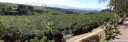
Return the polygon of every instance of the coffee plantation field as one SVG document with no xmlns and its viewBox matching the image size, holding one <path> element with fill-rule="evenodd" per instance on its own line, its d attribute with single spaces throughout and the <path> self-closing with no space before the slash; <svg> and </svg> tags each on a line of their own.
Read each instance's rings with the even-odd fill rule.
<svg viewBox="0 0 128 42">
<path fill-rule="evenodd" d="M 64 36 L 68 34 L 77 35 L 84 33 L 86 33 L 97 27 L 106 22 L 113 17 L 113 14 L 102 12 L 102 13 L 85 14 L 57 14 L 59 15 L 45 14 L 32 15 L 26 16 L 27 15 L 18 16 L 8 16 L 4 15 L 0 16 L 0 21 L 2 25 L 5 30 L 4 32 L 6 33 L 2 35 L 6 35 L 1 37 L 4 38 L 8 38 L 4 36 L 8 36 L 7 35 L 11 37 L 9 38 L 14 38 L 12 39 L 16 38 L 15 36 L 11 36 L 11 35 L 15 35 L 16 34 L 22 36 L 18 38 L 21 38 L 25 40 L 29 40 L 35 38 L 33 37 L 38 37 L 40 40 L 42 36 L 45 36 L 50 40 L 56 39 L 54 40 L 58 42 L 62 41 L 63 37 Z M 23 38 L 24 37 L 26 38 Z"/>
</svg>

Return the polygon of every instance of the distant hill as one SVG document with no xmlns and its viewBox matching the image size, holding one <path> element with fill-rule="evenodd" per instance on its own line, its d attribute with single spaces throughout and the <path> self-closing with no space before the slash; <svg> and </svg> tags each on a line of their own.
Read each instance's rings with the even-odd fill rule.
<svg viewBox="0 0 128 42">
<path fill-rule="evenodd" d="M 49 4 L 44 6 L 48 6 L 51 7 L 56 7 L 68 9 L 73 9 L 80 10 L 93 11 L 101 11 L 103 9 L 99 8 L 83 8 L 73 7 L 61 5 L 53 4 Z M 41 5 L 43 6 L 45 5 Z"/>
<path fill-rule="evenodd" d="M 29 6 L 33 6 L 35 10 L 39 11 L 40 13 L 45 11 L 46 12 L 50 12 L 57 13 L 62 14 L 60 13 L 65 14 L 77 14 L 84 13 L 95 12 L 99 12 L 99 11 L 98 7 L 97 9 L 87 8 L 79 8 L 66 6 L 60 5 L 50 4 L 52 5 L 44 5 L 40 6 L 30 5 L 23 4 L 24 5 Z M 10 6 L 16 6 L 21 5 L 21 4 L 11 3 L 4 3 L 0 2 L 1 5 Z"/>
</svg>

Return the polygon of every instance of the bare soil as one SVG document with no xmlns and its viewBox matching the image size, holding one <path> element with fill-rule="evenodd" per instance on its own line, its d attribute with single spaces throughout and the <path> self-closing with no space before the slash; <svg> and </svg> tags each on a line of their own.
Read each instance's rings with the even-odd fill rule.
<svg viewBox="0 0 128 42">
<path fill-rule="evenodd" d="M 124 21 L 123 25 L 121 26 L 120 26 L 119 30 L 119 34 L 117 34 L 117 36 L 111 41 L 114 42 L 128 42 L 128 21 Z"/>
<path fill-rule="evenodd" d="M 91 32 L 79 35 L 78 35 L 66 40 L 66 42 L 78 42 L 89 37 L 93 36 L 98 33 L 102 31 L 104 29 L 98 28 L 96 29 L 95 29 Z"/>
<path fill-rule="evenodd" d="M 122 24 L 119 28 L 119 34 L 116 35 L 115 38 L 110 41 L 111 42 L 128 42 L 128 21 L 124 21 L 123 26 Z M 98 28 L 96 29 L 95 29 L 91 32 L 79 35 L 75 36 L 74 36 L 71 38 L 65 41 L 68 42 L 78 42 L 83 39 L 85 39 L 98 33 L 99 32 L 100 32 L 104 29 Z"/>
</svg>

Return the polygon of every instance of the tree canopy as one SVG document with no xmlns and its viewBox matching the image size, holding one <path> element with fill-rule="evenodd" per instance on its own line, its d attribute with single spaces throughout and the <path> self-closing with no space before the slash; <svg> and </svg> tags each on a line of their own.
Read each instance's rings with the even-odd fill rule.
<svg viewBox="0 0 128 42">
<path fill-rule="evenodd" d="M 123 21 L 126 17 L 127 15 L 128 17 L 128 0 L 108 0 L 109 1 L 110 1 L 108 5 L 109 7 L 115 15 L 115 19 L 120 21 L 117 22 L 123 22 Z M 99 0 L 102 2 L 107 1 L 107 0 Z"/>
</svg>

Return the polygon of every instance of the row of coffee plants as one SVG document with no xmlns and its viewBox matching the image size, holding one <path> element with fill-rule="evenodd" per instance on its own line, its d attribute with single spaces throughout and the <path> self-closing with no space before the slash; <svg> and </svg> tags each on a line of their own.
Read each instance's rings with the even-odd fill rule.
<svg viewBox="0 0 128 42">
<path fill-rule="evenodd" d="M 91 30 L 96 28 L 97 27 L 101 25 L 105 22 L 106 22 L 111 18 L 114 16 L 111 14 L 106 13 L 102 14 L 98 14 L 96 13 L 94 14 L 85 14 L 87 15 L 81 14 L 66 14 L 54 15 L 46 14 L 38 15 L 22 16 L 0 16 L 0 21 L 2 25 L 1 27 L 0 25 L 1 30 L 0 28 L 0 31 L 2 31 L 0 35 L 1 39 L 5 40 L 6 41 L 23 41 L 23 42 L 27 41 L 31 41 L 31 39 L 35 39 L 33 38 L 37 37 L 39 41 L 41 40 L 43 36 L 46 36 L 48 42 L 50 40 L 55 40 L 55 42 L 63 42 L 65 41 L 64 36 L 69 34 L 74 35 L 78 35 L 84 33 L 90 32 Z"/>
</svg>

